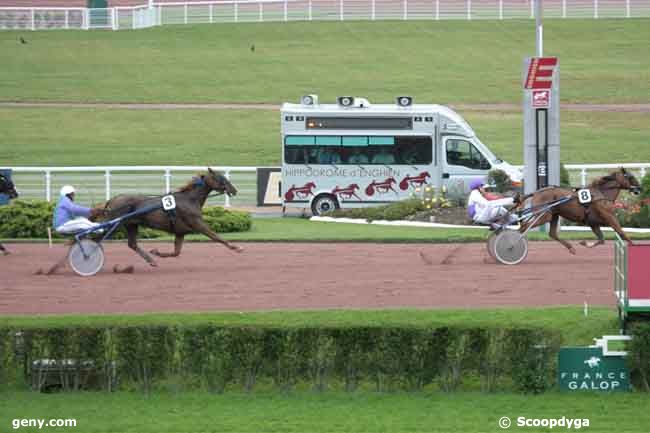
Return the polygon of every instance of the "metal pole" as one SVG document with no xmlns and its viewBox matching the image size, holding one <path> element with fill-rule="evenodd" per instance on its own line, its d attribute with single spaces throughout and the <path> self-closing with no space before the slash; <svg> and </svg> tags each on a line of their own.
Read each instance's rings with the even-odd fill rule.
<svg viewBox="0 0 650 433">
<path fill-rule="evenodd" d="M 166 169 L 165 172 L 164 176 L 165 180 L 165 193 L 169 193 L 171 189 L 171 173 L 170 169 Z"/>
<path fill-rule="evenodd" d="M 536 21 L 536 53 L 537 57 L 543 57 L 543 26 L 542 19 L 543 9 L 542 0 L 536 0 L 536 11 L 535 15 Z"/>
<path fill-rule="evenodd" d="M 188 6 L 187 2 L 184 6 L 184 24 L 187 24 L 188 22 Z"/>
<path fill-rule="evenodd" d="M 440 19 L 440 15 L 439 13 L 440 7 L 439 0 L 436 0 L 435 15 L 435 19 L 438 20 Z"/>
<path fill-rule="evenodd" d="M 65 23 L 64 27 L 66 30 L 69 29 L 69 11 L 67 8 L 65 11 Z"/>
<path fill-rule="evenodd" d="M 110 184 L 111 175 L 110 170 L 106 170 L 105 173 L 105 197 L 107 201 L 110 200 L 111 194 L 111 182 Z"/>
<path fill-rule="evenodd" d="M 407 0 L 403 0 L 403 20 L 407 20 L 408 18 L 408 9 Z"/>
<path fill-rule="evenodd" d="M 339 9 L 340 17 L 340 21 L 344 21 L 344 9 L 343 0 L 340 0 L 339 3 Z"/>
<path fill-rule="evenodd" d="M 285 0 L 283 6 L 284 18 L 285 23 L 288 19 L 288 0 Z"/>
<path fill-rule="evenodd" d="M 238 22 L 238 4 L 236 1 L 234 4 L 234 22 Z"/>
<path fill-rule="evenodd" d="M 583 187 L 586 186 L 587 180 L 587 170 L 584 168 L 582 168 L 581 171 L 581 184 Z"/>
<path fill-rule="evenodd" d="M 46 201 L 50 202 L 51 200 L 51 172 L 46 170 L 45 174 L 46 192 Z"/>
<path fill-rule="evenodd" d="M 230 197 L 228 194 L 224 194 L 225 198 L 225 201 L 224 206 L 226 207 L 230 207 Z M 225 174 L 226 180 L 227 178 L 230 182 L 230 171 L 226 171 Z"/>
</svg>

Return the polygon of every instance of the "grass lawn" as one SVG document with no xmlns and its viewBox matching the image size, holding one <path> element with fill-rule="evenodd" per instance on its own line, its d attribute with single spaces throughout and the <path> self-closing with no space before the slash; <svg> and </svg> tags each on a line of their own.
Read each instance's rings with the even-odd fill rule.
<svg viewBox="0 0 650 433">
<path fill-rule="evenodd" d="M 107 165 L 193 165 L 278 166 L 281 162 L 279 112 L 269 110 L 132 110 L 120 109 L 0 108 L 0 146 L 3 150 L 0 165 L 7 166 L 84 166 Z M 650 134 L 650 113 L 613 113 L 564 111 L 562 115 L 561 143 L 562 147 L 562 161 L 569 163 L 650 162 L 650 149 L 647 145 L 647 138 Z M 461 113 L 473 127 L 480 138 L 500 157 L 514 164 L 521 164 L 523 160 L 522 141 L 523 128 L 520 112 L 481 112 L 469 111 Z"/>
<path fill-rule="evenodd" d="M 0 100 L 148 102 L 279 102 L 296 99 L 304 93 L 317 93 L 325 100 L 331 101 L 342 93 L 366 96 L 371 101 L 392 101 L 396 95 L 412 94 L 418 102 L 459 103 L 519 102 L 521 98 L 521 72 L 523 58 L 535 53 L 535 29 L 533 20 L 477 21 L 317 22 L 168 26 L 136 31 L 104 32 L 71 31 L 23 33 L 29 44 L 18 43 L 18 32 L 0 32 L 0 50 L 3 54 L 0 72 Z M 650 90 L 650 19 L 610 20 L 549 20 L 545 21 L 544 42 L 545 55 L 561 58 L 561 98 L 564 102 L 595 103 L 647 103 Z"/>
<path fill-rule="evenodd" d="M 501 431 L 497 423 L 502 416 L 510 417 L 514 424 L 508 431 L 555 431 L 540 427 L 516 428 L 517 417 L 589 419 L 588 432 L 604 432 L 638 433 L 646 431 L 650 416 L 647 411 L 650 400 L 649 394 L 564 394 L 552 392 L 537 396 L 511 394 L 445 393 L 384 393 L 358 392 L 354 393 L 328 392 L 321 394 L 305 391 L 286 394 L 253 394 L 229 393 L 218 395 L 197 392 L 177 393 L 156 392 L 148 397 L 138 393 L 97 393 L 39 394 L 24 392 L 0 393 L 0 430 L 12 431 L 12 420 L 21 418 L 60 419 L 76 419 L 77 428 L 49 428 L 41 431 L 142 433 L 179 432 L 383 432 L 389 433 L 410 432 L 450 432 L 469 433 Z M 38 432 L 38 427 L 19 429 L 25 432 Z M 566 427 L 555 427 L 559 431 L 566 431 Z"/>
<path fill-rule="evenodd" d="M 161 324 L 193 325 L 209 323 L 225 326 L 310 327 L 381 326 L 436 326 L 519 327 L 541 327 L 562 333 L 564 345 L 582 345 L 593 344 L 594 337 L 619 333 L 616 308 L 595 307 L 590 309 L 587 317 L 584 316 L 583 306 L 572 306 L 536 308 L 466 309 L 438 309 L 432 310 L 414 309 L 362 310 L 278 311 L 234 313 L 225 312 L 213 313 L 164 313 L 133 315 L 62 315 L 40 316 L 0 316 L 0 326 L 29 327 L 94 326 Z"/>
</svg>

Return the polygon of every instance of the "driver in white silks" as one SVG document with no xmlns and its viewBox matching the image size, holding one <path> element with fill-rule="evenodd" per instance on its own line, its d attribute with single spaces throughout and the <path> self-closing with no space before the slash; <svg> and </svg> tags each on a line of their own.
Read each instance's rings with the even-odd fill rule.
<svg viewBox="0 0 650 433">
<path fill-rule="evenodd" d="M 92 222 L 87 218 L 93 215 L 94 210 L 74 203 L 75 190 L 74 186 L 66 185 L 60 189 L 60 198 L 54 211 L 53 220 L 53 225 L 56 232 L 62 234 L 73 234 L 91 228 L 98 226 L 100 224 Z"/>
<path fill-rule="evenodd" d="M 475 179 L 470 184 L 471 191 L 467 203 L 467 212 L 469 217 L 476 223 L 489 225 L 501 219 L 509 213 L 505 206 L 514 206 L 515 200 L 509 197 L 505 198 L 489 193 L 484 188 L 485 184 L 482 179 Z M 517 222 L 517 217 L 511 214 L 509 223 L 513 223 Z"/>
</svg>

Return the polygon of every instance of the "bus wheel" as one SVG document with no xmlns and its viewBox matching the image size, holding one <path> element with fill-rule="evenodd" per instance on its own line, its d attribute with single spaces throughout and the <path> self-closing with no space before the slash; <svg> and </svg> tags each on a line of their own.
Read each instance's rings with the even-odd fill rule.
<svg viewBox="0 0 650 433">
<path fill-rule="evenodd" d="M 338 202 L 334 196 L 329 194 L 323 194 L 316 197 L 313 201 L 311 207 L 313 216 L 320 216 L 324 214 L 332 211 L 339 208 Z"/>
</svg>

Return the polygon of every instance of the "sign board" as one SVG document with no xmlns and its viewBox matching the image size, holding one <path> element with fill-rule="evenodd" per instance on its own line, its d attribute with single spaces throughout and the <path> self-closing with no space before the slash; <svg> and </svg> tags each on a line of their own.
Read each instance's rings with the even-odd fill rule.
<svg viewBox="0 0 650 433">
<path fill-rule="evenodd" d="M 532 90 L 532 108 L 549 108 L 550 104 L 550 98 L 551 90 Z"/>
<path fill-rule="evenodd" d="M 257 168 L 257 206 L 278 206 L 282 204 L 281 191 L 281 172 L 280 168 Z"/>
<path fill-rule="evenodd" d="M 558 380 L 561 391 L 630 391 L 629 371 L 623 356 L 603 356 L 603 347 L 565 347 L 560 349 L 558 367 Z"/>
<path fill-rule="evenodd" d="M 560 142 L 559 121 L 560 117 L 559 104 L 559 59 L 555 57 L 535 57 L 524 59 L 522 71 L 524 138 L 524 192 L 528 194 L 546 186 L 559 185 L 560 179 Z"/>
</svg>

